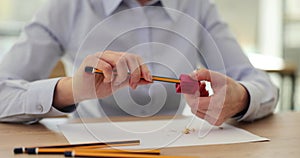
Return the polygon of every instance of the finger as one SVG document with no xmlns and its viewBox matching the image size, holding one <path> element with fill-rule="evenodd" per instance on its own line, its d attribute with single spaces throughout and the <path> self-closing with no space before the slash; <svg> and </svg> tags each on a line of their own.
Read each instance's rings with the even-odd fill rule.
<svg viewBox="0 0 300 158">
<path fill-rule="evenodd" d="M 194 113 L 196 116 L 200 118 L 209 122 L 209 123 L 213 122 L 212 123 L 216 121 L 212 121 L 217 119 L 214 119 L 205 112 L 199 111 L 198 111 Z"/>
<path fill-rule="evenodd" d="M 188 94 L 184 94 L 186 100 L 188 105 L 193 109 L 194 108 L 198 108 L 199 102 L 199 98 L 197 96 Z"/>
<path fill-rule="evenodd" d="M 124 56 L 124 55 L 120 57 L 119 58 L 117 61 L 115 69 L 116 67 L 116 72 L 115 70 L 116 75 L 114 81 L 115 83 L 114 84 L 118 85 L 124 82 L 128 79 L 128 67 L 126 59 Z"/>
<path fill-rule="evenodd" d="M 211 124 L 211 125 L 218 126 L 222 125 L 224 123 L 224 119 L 219 118 L 221 117 L 217 118 L 215 117 L 210 115 L 207 113 L 202 112 L 198 111 L 195 115 L 200 118 L 205 120 Z"/>
<path fill-rule="evenodd" d="M 111 65 L 105 61 L 99 58 L 98 61 L 97 65 L 95 67 L 100 70 L 102 70 L 104 77 L 104 78 L 103 82 L 108 83 L 110 83 L 112 80 L 112 73 L 113 75 L 112 70 L 113 70 L 112 65 Z"/>
<path fill-rule="evenodd" d="M 205 120 L 205 116 L 206 116 L 205 112 L 195 111 L 193 111 L 193 115 L 194 114 L 198 117 Z"/>
<path fill-rule="evenodd" d="M 108 63 L 113 66 L 115 66 L 118 61 L 118 59 L 124 55 L 124 53 L 119 52 L 115 52 L 107 50 L 103 52 L 99 52 L 95 53 L 95 57 L 96 55 L 97 57 L 103 59 L 101 60 L 105 60 Z"/>
<path fill-rule="evenodd" d="M 147 65 L 145 64 L 144 63 L 142 59 L 140 58 L 138 58 L 138 62 L 140 66 L 141 70 L 141 72 L 142 76 L 140 76 L 146 80 L 146 81 L 151 82 L 152 82 L 152 76 L 150 70 L 149 70 Z"/>
<path fill-rule="evenodd" d="M 131 74 L 130 75 L 130 85 L 134 90 L 137 86 L 137 83 L 140 81 L 141 77 L 141 72 L 139 63 L 137 58 L 139 57 L 136 56 L 131 54 L 127 54 L 126 56 L 126 60 L 127 62 L 128 68 Z"/>
<path fill-rule="evenodd" d="M 198 107 L 193 107 L 192 109 L 191 107 L 191 112 L 196 115 L 198 112 L 207 113 L 208 109 L 201 109 Z"/>
<path fill-rule="evenodd" d="M 214 105 L 210 105 L 212 97 L 213 96 L 205 97 L 197 97 L 199 96 L 185 94 L 186 102 L 187 100 L 188 105 L 192 108 L 205 109 L 213 108 Z"/>
<path fill-rule="evenodd" d="M 138 83 L 138 85 L 144 85 L 151 84 L 153 82 L 149 82 L 144 80 L 140 80 Z"/>
<path fill-rule="evenodd" d="M 123 82 L 117 85 L 118 84 L 111 84 L 112 92 L 115 92 L 120 89 L 124 87 L 128 86 L 128 82 Z"/>
<path fill-rule="evenodd" d="M 103 52 L 99 52 L 95 54 L 97 56 L 111 65 L 113 69 L 112 79 L 115 85 L 116 84 L 120 84 L 125 81 L 127 80 L 128 76 L 128 69 L 127 65 L 126 60 L 124 57 L 125 53 L 119 52 L 115 52 L 107 50 Z"/>
<path fill-rule="evenodd" d="M 191 78 L 192 78 L 198 81 L 206 80 L 207 81 L 211 81 L 211 72 L 208 70 L 204 68 L 203 68 L 193 71 L 191 75 L 190 74 Z"/>
<path fill-rule="evenodd" d="M 206 113 L 209 109 L 205 107 L 201 106 L 201 104 L 199 100 L 198 100 L 193 103 L 194 105 L 190 106 L 191 108 L 191 112 L 194 114 L 198 113 L 196 112 L 201 112 Z"/>
<path fill-rule="evenodd" d="M 217 106 L 213 107 L 215 108 L 211 108 L 211 107 L 205 111 L 206 114 L 214 118 L 215 118 L 215 123 L 213 124 L 216 124 L 223 123 L 226 118 L 226 114 L 221 110 L 223 109 L 221 109 Z"/>
</svg>

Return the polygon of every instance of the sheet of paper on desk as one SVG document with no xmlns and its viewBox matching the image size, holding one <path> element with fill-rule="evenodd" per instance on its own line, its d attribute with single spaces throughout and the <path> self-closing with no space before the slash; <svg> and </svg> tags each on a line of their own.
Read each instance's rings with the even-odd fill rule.
<svg viewBox="0 0 300 158">
<path fill-rule="evenodd" d="M 141 144 L 138 146 L 131 147 L 136 149 L 155 148 L 167 147 L 190 146 L 200 145 L 223 144 L 237 143 L 259 141 L 265 141 L 270 139 L 257 136 L 244 130 L 223 123 L 222 128 L 216 127 L 210 128 L 210 126 L 201 119 L 193 118 L 182 118 L 180 119 L 165 120 L 145 121 L 119 122 L 101 123 L 92 123 L 70 124 L 60 125 L 59 127 L 67 139 L 71 144 L 82 143 L 86 143 L 104 141 L 136 140 L 141 140 Z M 199 130 L 205 131 L 209 131 L 205 137 L 199 138 L 198 135 Z M 188 134 L 184 134 L 183 130 L 187 127 L 190 129 L 196 129 Z"/>
</svg>

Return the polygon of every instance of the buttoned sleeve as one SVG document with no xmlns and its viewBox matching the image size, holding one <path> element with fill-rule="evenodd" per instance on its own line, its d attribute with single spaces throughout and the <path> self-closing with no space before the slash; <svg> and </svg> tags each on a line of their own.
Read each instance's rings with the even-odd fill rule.
<svg viewBox="0 0 300 158">
<path fill-rule="evenodd" d="M 243 121 L 252 121 L 266 116 L 272 113 L 277 103 L 278 97 L 278 89 L 273 84 L 266 73 L 256 69 L 252 66 L 250 62 L 243 52 L 239 45 L 232 34 L 230 32 L 227 26 L 220 18 L 218 14 L 216 6 L 211 1 L 207 0 L 202 0 L 201 7 L 201 12 L 199 20 L 207 32 L 202 34 L 201 47 L 204 53 L 203 54 L 206 61 L 209 69 L 220 72 L 234 79 L 244 86 L 247 90 L 250 97 L 250 101 L 248 109 L 244 115 L 237 118 L 238 120 Z"/>
<path fill-rule="evenodd" d="M 39 11 L 33 19 L 23 30 L 20 39 L 4 57 L 0 65 L 0 121 L 5 122 L 34 122 L 45 116 L 56 116 L 66 114 L 52 107 L 53 96 L 55 87 L 59 79 L 47 79 L 51 71 L 57 62 L 62 57 L 64 50 L 64 45 L 66 42 L 67 36 L 63 32 L 68 28 L 68 21 L 66 16 L 60 14 L 61 9 L 55 8 L 57 1 L 51 1 L 39 10 Z"/>
</svg>

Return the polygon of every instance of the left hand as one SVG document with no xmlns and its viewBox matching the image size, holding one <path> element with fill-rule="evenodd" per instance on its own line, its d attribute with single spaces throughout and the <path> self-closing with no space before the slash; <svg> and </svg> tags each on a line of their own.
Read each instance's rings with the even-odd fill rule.
<svg viewBox="0 0 300 158">
<path fill-rule="evenodd" d="M 197 116 L 207 121 L 212 125 L 219 126 L 223 123 L 228 119 L 245 109 L 249 103 L 249 96 L 247 91 L 244 86 L 230 78 L 229 77 L 217 72 L 206 70 L 208 69 L 201 69 L 192 73 L 191 76 L 194 79 L 200 81 L 205 80 L 211 82 L 211 86 L 214 92 L 213 96 L 203 97 L 199 96 L 198 98 L 199 94 L 192 95 L 186 94 L 185 95 L 187 102 L 191 108 L 192 112 Z"/>
</svg>

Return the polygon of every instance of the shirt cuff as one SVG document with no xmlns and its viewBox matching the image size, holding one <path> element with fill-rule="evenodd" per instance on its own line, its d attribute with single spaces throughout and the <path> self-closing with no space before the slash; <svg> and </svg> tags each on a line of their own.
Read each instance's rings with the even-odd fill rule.
<svg viewBox="0 0 300 158">
<path fill-rule="evenodd" d="M 261 97 L 262 95 L 260 91 L 257 91 L 257 87 L 255 85 L 248 82 L 239 82 L 247 89 L 249 96 L 249 106 L 247 107 L 248 109 L 243 113 L 245 114 L 235 118 L 236 119 L 239 121 L 254 121 L 256 118 L 256 114 L 259 109 Z"/>
<path fill-rule="evenodd" d="M 30 87 L 27 94 L 25 108 L 25 113 L 28 115 L 38 115 L 38 117 L 57 116 L 67 115 L 66 114 L 75 110 L 75 105 L 71 106 L 66 109 L 63 109 L 63 111 L 60 111 L 52 106 L 53 102 L 54 91 L 56 86 L 56 85 L 60 79 L 61 78 L 55 78 L 53 79 L 41 80 L 33 82 L 30 83 Z"/>
</svg>

